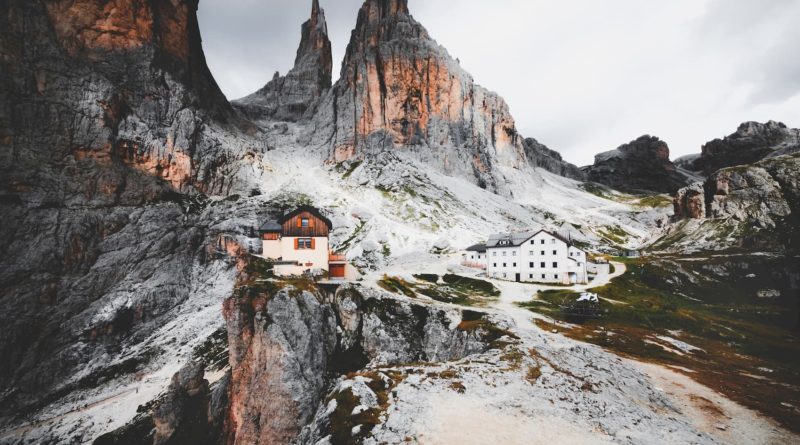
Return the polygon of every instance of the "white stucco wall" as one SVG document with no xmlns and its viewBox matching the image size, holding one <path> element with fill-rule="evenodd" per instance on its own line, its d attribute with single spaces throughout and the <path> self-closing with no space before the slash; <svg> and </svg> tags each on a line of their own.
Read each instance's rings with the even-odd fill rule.
<svg viewBox="0 0 800 445">
<path fill-rule="evenodd" d="M 520 274 L 520 280 L 524 282 L 556 283 L 569 284 L 571 279 L 570 273 L 575 273 L 574 280 L 578 284 L 587 282 L 586 265 L 586 254 L 579 249 L 569 246 L 563 241 L 545 232 L 540 232 L 519 246 L 491 248 L 487 250 L 487 275 L 493 278 L 512 280 L 516 280 L 516 274 Z"/>
</svg>

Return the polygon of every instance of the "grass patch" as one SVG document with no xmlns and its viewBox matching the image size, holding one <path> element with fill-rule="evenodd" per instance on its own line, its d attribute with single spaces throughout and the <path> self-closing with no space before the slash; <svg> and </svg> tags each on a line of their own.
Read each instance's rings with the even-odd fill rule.
<svg viewBox="0 0 800 445">
<path fill-rule="evenodd" d="M 352 174 L 362 163 L 361 161 L 357 161 L 350 164 L 349 168 L 347 170 L 343 175 L 343 179 L 345 179 L 349 178 Z"/>
<path fill-rule="evenodd" d="M 672 198 L 667 195 L 659 194 L 657 195 L 650 195 L 642 197 L 638 201 L 638 206 L 644 208 L 658 208 L 671 206 L 673 202 Z"/>
<path fill-rule="evenodd" d="M 460 276 L 452 274 L 447 274 L 442 277 L 444 282 L 454 289 L 461 292 L 475 294 L 487 297 L 500 297 L 500 291 L 491 283 L 487 281 Z"/>
<path fill-rule="evenodd" d="M 800 430 L 800 413 L 781 405 L 800 399 L 800 337 L 797 330 L 800 309 L 792 277 L 800 267 L 800 259 L 745 256 L 706 256 L 699 254 L 693 257 L 652 256 L 647 258 L 619 259 L 627 265 L 627 272 L 607 285 L 592 290 L 599 293 L 602 318 L 570 326 L 556 325 L 540 320 L 535 321 L 545 330 L 556 329 L 575 339 L 596 344 L 630 357 L 694 370 L 689 376 L 737 401 L 772 417 L 794 431 Z M 540 299 L 520 305 L 533 311 L 545 314 L 557 320 L 566 321 L 558 306 L 565 297 L 574 298 L 577 294 L 567 290 L 547 290 L 537 294 Z M 674 338 L 701 349 L 691 352 L 676 353 L 676 346 L 657 336 Z M 758 292 L 764 289 L 773 289 L 781 295 L 770 298 L 758 298 Z M 764 376 L 764 380 L 752 378 L 747 375 Z"/>
<path fill-rule="evenodd" d="M 385 275 L 382 279 L 378 281 L 378 285 L 382 288 L 390 292 L 404 295 L 410 298 L 417 298 L 417 294 L 413 289 L 413 285 L 398 277 L 390 277 Z"/>
</svg>

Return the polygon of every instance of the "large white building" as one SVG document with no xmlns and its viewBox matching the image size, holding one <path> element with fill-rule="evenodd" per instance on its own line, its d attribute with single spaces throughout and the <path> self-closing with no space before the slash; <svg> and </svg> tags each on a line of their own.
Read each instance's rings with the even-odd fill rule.
<svg viewBox="0 0 800 445">
<path fill-rule="evenodd" d="M 554 283 L 563 284 L 584 284 L 588 282 L 587 271 L 587 253 L 574 245 L 569 237 L 543 230 L 535 232 L 527 232 L 491 235 L 486 245 L 487 277 L 520 282 Z"/>
</svg>

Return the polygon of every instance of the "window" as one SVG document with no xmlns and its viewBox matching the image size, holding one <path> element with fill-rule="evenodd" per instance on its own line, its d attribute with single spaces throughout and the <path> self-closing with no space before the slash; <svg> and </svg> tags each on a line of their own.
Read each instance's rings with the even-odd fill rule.
<svg viewBox="0 0 800 445">
<path fill-rule="evenodd" d="M 557 251 L 555 250 L 553 250 L 553 255 L 557 255 Z"/>
<path fill-rule="evenodd" d="M 515 263 L 513 263 L 512 267 L 516 267 L 517 265 L 516 261 Z"/>
<path fill-rule="evenodd" d="M 507 263 L 503 263 L 503 266 L 504 268 L 507 267 Z"/>
<path fill-rule="evenodd" d="M 529 278 L 532 279 L 533 279 L 533 274 L 529 274 Z"/>
<path fill-rule="evenodd" d="M 529 268 L 534 268 L 534 262 L 530 262 L 529 264 Z"/>
<path fill-rule="evenodd" d="M 503 251 L 502 254 L 502 256 L 507 256 L 507 252 L 505 251 Z"/>
<path fill-rule="evenodd" d="M 493 256 L 497 257 L 495 256 L 497 256 L 497 252 L 495 252 L 497 251 L 493 252 Z"/>
<path fill-rule="evenodd" d="M 512 251 L 512 256 L 516 256 L 517 251 L 516 253 L 516 251 Z"/>
<path fill-rule="evenodd" d="M 543 256 L 545 255 L 545 251 L 543 250 L 539 253 Z"/>
<path fill-rule="evenodd" d="M 310 226 L 309 218 L 301 218 L 301 227 L 302 227 L 306 228 Z"/>
<path fill-rule="evenodd" d="M 506 278 L 507 277 L 506 273 L 503 273 L 503 278 Z"/>
<path fill-rule="evenodd" d="M 554 274 L 554 279 L 559 279 L 559 275 L 558 274 Z"/>
<path fill-rule="evenodd" d="M 545 244 L 545 240 L 543 239 L 541 239 L 540 242 L 540 244 Z"/>
<path fill-rule="evenodd" d="M 495 267 L 497 267 L 497 263 L 493 263 L 493 267 L 497 268 Z"/>
<path fill-rule="evenodd" d="M 534 255 L 534 251 L 529 251 L 529 256 L 533 256 Z"/>
<path fill-rule="evenodd" d="M 556 239 L 551 239 L 551 244 L 556 244 Z"/>
<path fill-rule="evenodd" d="M 546 279 L 546 275 L 544 274 L 542 274 L 541 277 L 542 279 Z"/>
<path fill-rule="evenodd" d="M 530 243 L 532 245 L 536 244 L 535 243 L 535 240 L 531 240 Z"/>
<path fill-rule="evenodd" d="M 546 266 L 545 267 L 545 262 L 541 262 L 540 265 L 541 268 L 545 268 Z"/>
<path fill-rule="evenodd" d="M 553 268 L 557 268 L 558 267 L 558 263 L 557 262 L 553 262 Z"/>
<path fill-rule="evenodd" d="M 314 249 L 313 245 L 314 243 L 312 238 L 299 238 L 297 239 L 296 240 L 296 249 L 299 250 L 305 250 Z"/>
</svg>

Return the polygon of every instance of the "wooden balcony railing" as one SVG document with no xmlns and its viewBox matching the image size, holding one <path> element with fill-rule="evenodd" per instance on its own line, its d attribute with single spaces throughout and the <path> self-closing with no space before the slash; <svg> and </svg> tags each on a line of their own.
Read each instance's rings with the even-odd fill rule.
<svg viewBox="0 0 800 445">
<path fill-rule="evenodd" d="M 332 252 L 330 252 L 329 257 L 329 262 L 346 262 L 346 255 Z"/>
</svg>

